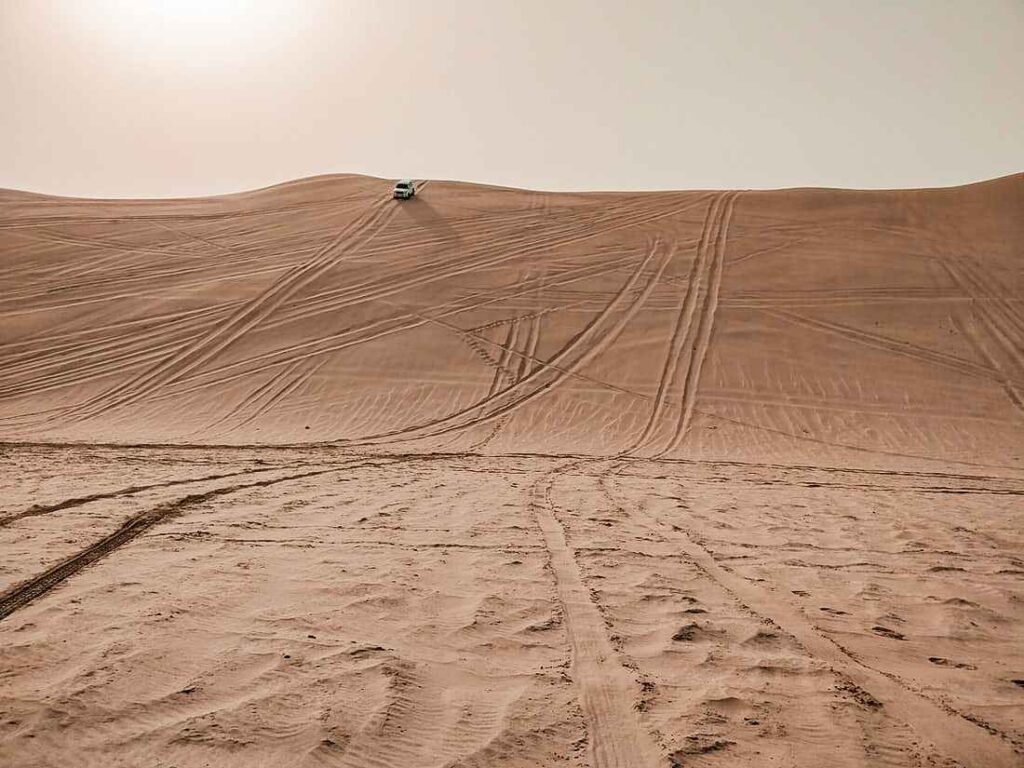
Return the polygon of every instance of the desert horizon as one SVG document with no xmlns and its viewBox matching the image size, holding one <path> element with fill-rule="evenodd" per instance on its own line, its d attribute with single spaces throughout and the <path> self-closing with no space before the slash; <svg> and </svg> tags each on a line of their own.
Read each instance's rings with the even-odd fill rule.
<svg viewBox="0 0 1024 768">
<path fill-rule="evenodd" d="M 919 187 L 904 186 L 888 187 L 845 187 L 810 183 L 781 186 L 758 186 L 738 188 L 700 188 L 676 187 L 628 189 L 598 189 L 583 187 L 576 189 L 563 189 L 522 187 L 471 179 L 441 178 L 414 180 L 418 183 L 428 181 L 516 192 L 559 195 L 592 194 L 632 194 L 640 195 L 679 192 L 724 192 L 728 191 L 757 192 L 813 191 L 878 192 L 921 191 L 951 189 L 993 183 L 1023 175 L 1024 171 L 1008 171 L 997 176 L 976 179 L 961 183 L 950 183 Z M 295 185 L 314 183 L 327 180 L 358 178 L 393 184 L 399 180 L 385 175 L 361 172 L 326 172 L 280 180 L 255 187 L 187 196 L 96 197 L 56 194 L 39 189 L 0 188 L 0 195 L 42 197 L 54 199 L 104 203 L 128 202 L 136 204 L 182 201 L 193 201 L 249 195 Z"/>
</svg>

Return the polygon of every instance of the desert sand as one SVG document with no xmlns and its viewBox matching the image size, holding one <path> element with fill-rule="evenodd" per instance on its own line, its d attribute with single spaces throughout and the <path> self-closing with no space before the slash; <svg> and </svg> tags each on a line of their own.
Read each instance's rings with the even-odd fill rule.
<svg viewBox="0 0 1024 768">
<path fill-rule="evenodd" d="M 890 191 L 799 190 L 552 194 L 431 180 L 408 203 L 391 200 L 389 181 L 359 176 L 320 176 L 249 193 L 191 200 L 97 201 L 0 191 L 0 766 L 51 766 L 646 767 L 667 766 L 1024 766 L 1024 174 L 958 188 Z"/>
</svg>

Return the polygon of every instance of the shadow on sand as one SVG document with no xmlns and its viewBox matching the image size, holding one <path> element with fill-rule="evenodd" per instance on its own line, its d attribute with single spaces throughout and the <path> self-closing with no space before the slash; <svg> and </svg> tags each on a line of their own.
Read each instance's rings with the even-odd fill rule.
<svg viewBox="0 0 1024 768">
<path fill-rule="evenodd" d="M 408 200 L 402 201 L 395 201 L 400 207 L 399 216 L 410 221 L 416 226 L 435 234 L 440 242 L 447 246 L 456 245 L 461 239 L 455 229 L 449 224 L 447 220 L 421 193 Z"/>
</svg>

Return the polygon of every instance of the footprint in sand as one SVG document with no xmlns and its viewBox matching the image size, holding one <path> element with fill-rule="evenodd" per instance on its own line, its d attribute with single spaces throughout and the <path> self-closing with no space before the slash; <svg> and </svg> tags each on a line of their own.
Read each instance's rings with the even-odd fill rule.
<svg viewBox="0 0 1024 768">
<path fill-rule="evenodd" d="M 830 607 L 820 607 L 820 611 L 828 613 L 832 615 L 841 616 L 849 615 L 849 613 L 845 611 L 839 609 L 835 609 Z"/>
<path fill-rule="evenodd" d="M 928 660 L 932 663 L 937 665 L 959 669 L 971 670 L 975 670 L 978 668 L 971 664 L 959 662 L 954 662 L 948 659 L 941 657 L 931 656 Z"/>
<path fill-rule="evenodd" d="M 716 633 L 705 626 L 700 625 L 694 622 L 691 622 L 684 625 L 672 635 L 672 640 L 679 642 L 693 642 L 701 640 L 708 639 Z"/>
<path fill-rule="evenodd" d="M 873 632 L 881 636 L 896 640 L 905 640 L 905 636 L 898 632 L 889 628 L 880 625 L 876 625 L 871 628 Z"/>
</svg>

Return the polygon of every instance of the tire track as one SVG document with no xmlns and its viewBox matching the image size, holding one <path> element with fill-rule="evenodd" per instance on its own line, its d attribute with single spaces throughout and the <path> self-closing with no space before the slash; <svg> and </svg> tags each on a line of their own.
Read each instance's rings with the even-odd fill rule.
<svg viewBox="0 0 1024 768">
<path fill-rule="evenodd" d="M 274 328 L 297 319 L 303 319 L 337 311 L 346 307 L 315 296 L 301 305 L 286 308 L 281 314 L 266 325 L 267 328 Z M 536 287 L 540 278 L 533 278 L 500 288 L 476 294 L 476 296 L 493 296 L 497 300 L 523 295 L 533 289 L 528 286 Z M 555 274 L 566 275 L 579 273 L 579 277 L 575 278 L 571 281 L 564 279 L 559 284 L 613 272 L 618 267 L 611 267 L 608 262 L 603 261 L 597 264 L 586 264 L 582 266 L 572 266 Z M 613 264 L 624 266 L 632 264 L 632 257 L 623 257 L 619 254 Z M 503 319 L 487 325 L 491 327 L 504 324 L 508 319 Z M 379 300 L 385 300 L 388 296 L 382 296 Z M 486 326 L 471 330 L 482 330 Z M 503 292 L 512 289 L 510 293 Z M 324 293 L 317 296 L 323 297 Z"/>
<path fill-rule="evenodd" d="M 396 207 L 387 205 L 387 199 L 375 203 L 366 214 L 343 228 L 333 240 L 312 259 L 300 267 L 291 270 L 282 278 L 249 302 L 220 325 L 160 363 L 103 393 L 72 407 L 62 415 L 64 420 L 81 421 L 135 401 L 157 389 L 176 380 L 205 362 L 249 332 L 292 296 L 334 266 L 337 260 L 337 250 L 358 247 L 365 236 L 370 236 L 394 214 Z"/>
<path fill-rule="evenodd" d="M 506 377 L 510 379 L 510 383 L 514 383 L 515 377 L 509 367 L 511 355 L 517 341 L 519 330 L 519 318 L 514 318 L 509 326 L 502 352 L 495 370 L 493 380 L 487 396 L 489 398 L 494 397 L 503 387 L 503 382 Z"/>
<path fill-rule="evenodd" d="M 540 315 L 535 315 L 529 318 L 529 326 L 523 352 L 518 354 L 520 358 L 515 371 L 509 371 L 508 382 L 510 386 L 522 381 L 532 371 L 536 360 L 537 348 L 539 341 Z M 507 425 L 511 419 L 511 414 L 497 420 L 493 428 L 488 435 L 470 447 L 470 451 L 479 451 L 488 445 Z M 517 318 L 517 327 L 521 319 Z M 511 352 L 512 348 L 510 345 L 507 349 Z"/>
<path fill-rule="evenodd" d="M 528 335 L 525 354 L 520 361 L 517 377 L 517 381 L 524 379 L 531 373 L 538 360 L 537 355 L 537 350 L 539 345 L 542 314 L 535 314 L 530 319 L 530 327 Z"/>
<path fill-rule="evenodd" d="M 764 247 L 730 259 L 726 262 L 728 266 L 732 267 L 754 258 L 787 249 L 808 242 L 809 238 L 797 238 L 769 246 Z"/>
<path fill-rule="evenodd" d="M 273 358 L 299 349 L 295 347 L 288 350 L 270 352 L 213 369 L 202 375 L 207 376 L 249 364 L 255 361 L 270 359 L 272 361 L 238 374 L 222 378 L 202 385 L 181 390 L 175 394 L 187 393 L 203 387 L 227 382 L 235 378 L 258 372 L 267 368 L 290 364 L 295 358 L 286 358 L 273 362 Z M 308 353 L 304 357 L 326 354 L 388 334 L 412 329 L 425 322 L 421 319 L 416 322 L 416 315 L 410 314 L 403 317 L 412 321 L 410 324 L 367 335 L 349 342 L 342 342 Z M 457 303 L 449 314 L 454 314 L 505 300 L 510 294 L 503 295 L 498 292 L 484 292 Z M 598 268 L 588 265 L 567 270 L 561 281 L 572 281 L 607 273 L 613 268 L 601 264 Z M 316 347 L 334 339 L 381 326 L 390 321 L 381 321 L 332 337 L 327 337 L 304 343 L 303 347 Z M 114 368 L 101 367 L 97 363 L 97 372 L 90 379 L 98 378 L 116 372 Z M 74 377 L 75 372 L 69 372 L 60 381 L 46 387 L 51 389 L 66 385 L 65 379 Z M 289 319 L 314 314 L 301 311 L 297 313 L 285 313 Z M 525 284 L 510 295 L 519 295 L 533 288 Z M 140 362 L 153 358 L 154 354 L 150 350 Z M 270 322 L 265 327 L 273 327 L 278 323 Z M 181 383 L 191 380 L 186 376 Z"/>
<path fill-rule="evenodd" d="M 556 227 L 531 240 L 523 239 L 521 226 L 484 231 L 478 242 L 462 249 L 456 254 L 425 263 L 422 253 L 413 252 L 409 258 L 390 262 L 373 270 L 371 275 L 359 282 L 311 296 L 310 301 L 334 311 L 351 305 L 386 297 L 395 293 L 453 277 L 471 271 L 489 269 L 536 253 L 542 249 L 549 249 L 599 236 L 607 232 L 642 223 L 652 218 L 650 212 L 642 209 L 624 220 L 607 222 L 603 219 L 588 229 L 576 222 L 571 226 Z M 501 241 L 505 235 L 516 243 L 514 247 L 501 250 L 497 255 L 493 254 L 495 240 Z M 654 218 L 660 218 L 662 214 L 654 214 Z"/>
<path fill-rule="evenodd" d="M 249 424 L 282 400 L 287 397 L 308 381 L 327 360 L 300 359 L 287 366 L 254 391 L 246 396 L 230 410 L 210 424 L 193 434 L 207 433 L 209 438 L 231 433 Z M 242 414 L 252 406 L 255 406 L 234 425 L 219 431 L 214 430 Z"/>
<path fill-rule="evenodd" d="M 141 512 L 128 519 L 117 530 L 38 575 L 7 590 L 0 595 L 0 621 L 47 593 L 90 565 L 106 557 L 154 527 L 185 512 L 190 508 L 215 498 L 248 489 L 266 487 L 284 482 L 369 466 L 380 466 L 379 462 L 361 463 L 290 474 L 280 477 L 226 486 L 200 493 L 188 495 Z"/>
<path fill-rule="evenodd" d="M 81 339 L 114 331 L 126 331 L 125 338 L 134 338 L 145 331 L 133 329 L 137 327 L 157 326 L 147 330 L 154 331 L 163 325 L 172 326 L 180 322 L 209 315 L 225 313 L 224 304 L 202 308 L 156 315 L 83 329 L 70 330 L 63 333 L 48 335 L 41 334 L 0 345 L 0 354 L 4 354 L 5 360 L 18 361 L 36 358 L 38 347 L 44 345 L 49 353 L 62 354 L 72 350 L 82 349 L 84 344 L 110 344 L 110 338 L 102 336 L 98 339 L 86 342 Z M 25 350 L 8 354 L 7 350 Z"/>
<path fill-rule="evenodd" d="M 492 398 L 504 388 L 505 380 L 510 385 L 517 383 L 522 377 L 518 375 L 518 370 L 511 370 L 511 359 L 516 348 L 522 318 L 514 317 L 510 324 L 498 364 L 495 369 L 493 381 L 487 397 Z M 498 420 L 488 434 L 469 448 L 473 451 L 479 451 L 494 439 L 507 422 L 507 417 Z M 471 338 L 475 338 L 474 334 L 466 334 Z"/>
<path fill-rule="evenodd" d="M 40 229 L 30 234 L 17 232 L 13 235 L 33 242 L 55 244 L 72 246 L 78 248 L 96 248 L 115 251 L 118 256 L 130 253 L 139 253 L 164 257 L 169 256 L 180 256 L 186 258 L 193 258 L 202 257 L 200 253 L 176 250 L 150 245 L 139 245 L 130 243 L 58 234 Z"/>
<path fill-rule="evenodd" d="M 585 585 L 576 558 L 566 539 L 564 528 L 558 518 L 551 497 L 554 478 L 570 467 L 582 463 L 578 461 L 557 468 L 541 477 L 531 490 L 530 504 L 545 542 L 571 649 L 570 671 L 587 727 L 589 762 L 590 768 L 641 768 L 660 764 L 660 750 L 640 723 L 634 704 L 639 700 L 639 687 L 634 677 L 620 662 L 608 636 L 604 620 Z"/>
<path fill-rule="evenodd" d="M 537 254 L 541 249 L 550 249 L 587 241 L 615 231 L 645 224 L 683 212 L 703 201 L 704 197 L 685 205 L 654 212 L 641 208 L 626 214 L 609 213 L 590 225 L 565 228 L 535 240 L 528 240 L 493 255 L 494 246 L 493 239 L 485 239 L 477 248 L 465 250 L 453 257 L 424 264 L 421 259 L 413 259 L 414 269 L 404 263 L 390 266 L 388 270 L 375 270 L 373 277 L 330 293 L 335 300 L 325 305 L 325 310 L 333 312 L 352 306 L 376 300 L 475 271 L 487 270 Z"/>
<path fill-rule="evenodd" d="M 1005 469 L 1019 471 L 1021 467 L 1008 464 L 996 464 L 981 462 L 975 462 L 958 458 L 954 459 L 898 451 L 881 448 L 873 448 L 815 437 L 743 420 L 706 410 L 695 409 L 695 411 L 708 418 L 752 429 L 758 431 L 782 436 L 803 442 L 849 450 L 865 454 L 880 455 L 904 459 L 922 460 L 944 464 L 951 464 L 988 469 Z"/>
<path fill-rule="evenodd" d="M 943 411 L 939 409 L 907 406 L 854 400 L 848 401 L 763 391 L 726 388 L 716 388 L 702 393 L 702 399 L 710 402 L 743 403 L 774 407 L 885 416 L 898 418 L 920 416 L 940 419 L 971 420 L 994 423 L 1004 423 L 1003 419 L 976 413 Z"/>
<path fill-rule="evenodd" d="M 1019 298 L 1012 289 L 1001 284 L 991 275 L 986 275 L 971 255 L 963 255 L 956 259 L 948 259 L 945 263 L 946 269 L 952 273 L 959 273 L 958 277 L 954 277 L 962 287 L 969 283 L 971 287 L 969 294 L 973 300 L 980 301 L 990 316 L 998 319 L 1010 339 L 1024 333 L 1024 319 L 1014 309 L 1011 302 L 1005 298 L 1006 293 Z"/>
<path fill-rule="evenodd" d="M 115 273 L 117 279 L 112 279 L 111 272 L 103 272 L 88 280 L 69 281 L 65 279 L 55 286 L 52 279 L 45 281 L 44 287 L 34 291 L 7 291 L 0 304 L 5 314 L 14 314 L 20 311 L 36 311 L 64 306 L 53 302 L 61 299 L 68 304 L 68 295 L 84 294 L 84 298 L 70 304 L 95 302 L 123 296 L 124 289 L 134 286 L 144 288 L 162 280 L 167 281 L 171 278 L 187 278 L 193 275 L 202 276 L 200 283 L 214 279 L 228 280 L 275 272 L 284 272 L 297 266 L 298 257 L 315 250 L 314 248 L 294 249 L 273 264 L 262 268 L 254 268 L 250 265 L 266 264 L 266 255 L 256 254 L 246 259 L 212 266 L 208 261 L 192 266 L 179 266 L 163 270 L 153 269 L 148 263 L 132 270 L 122 268 Z M 33 299 L 46 300 L 33 303 L 31 310 L 19 310 L 17 306 Z M 208 254 L 195 254 L 187 258 L 191 261 L 208 258 Z M 117 293 L 104 292 L 112 283 L 116 284 Z M 177 282 L 178 287 L 188 286 L 189 282 Z"/>
<path fill-rule="evenodd" d="M 103 356 L 99 359 L 71 370 L 59 370 L 47 372 L 33 378 L 23 378 L 0 388 L 0 401 L 52 391 L 73 385 L 105 378 L 127 368 L 131 368 L 161 359 L 181 346 L 182 342 L 197 338 L 202 331 L 201 327 L 188 334 L 188 328 L 178 328 L 158 340 L 151 340 L 149 344 L 128 343 L 115 354 Z M 55 408 L 53 412 L 60 412 L 61 408 Z"/>
<path fill-rule="evenodd" d="M 645 446 L 660 423 L 662 410 L 674 382 L 684 344 L 689 335 L 698 296 L 714 222 L 716 222 L 721 204 L 724 195 L 719 195 L 710 202 L 707 209 L 687 283 L 686 291 L 682 294 L 669 340 L 659 385 L 649 418 L 641 434 L 624 453 L 631 454 Z"/>
<path fill-rule="evenodd" d="M 499 368 L 499 361 L 492 357 L 485 347 L 475 335 L 468 331 L 457 335 L 461 338 L 486 367 L 495 369 L 496 373 Z"/>
<path fill-rule="evenodd" d="M 797 313 L 783 310 L 763 309 L 763 313 L 787 322 L 833 335 L 887 352 L 892 352 L 918 361 L 940 366 L 965 374 L 1001 383 L 1007 379 L 996 367 L 988 367 L 951 355 L 936 351 L 907 342 L 897 341 L 885 336 L 864 331 L 839 324 L 808 317 Z"/>
<path fill-rule="evenodd" d="M 726 306 L 746 309 L 803 308 L 850 306 L 862 306 L 874 304 L 948 304 L 970 302 L 960 291 L 931 289 L 865 289 L 829 291 L 825 290 L 784 291 L 772 292 L 768 291 L 734 292 L 721 301 Z"/>
<path fill-rule="evenodd" d="M 371 335 L 364 335 L 353 340 L 306 353 L 301 357 L 311 357 L 367 342 L 393 333 L 405 331 L 429 323 L 440 323 L 453 332 L 461 334 L 465 331 L 460 328 L 446 324 L 438 317 L 429 317 L 416 312 L 411 312 L 396 318 L 392 318 L 372 324 L 374 327 L 389 323 L 394 323 L 399 320 L 403 321 L 399 325 L 383 329 Z M 284 360 L 269 362 L 259 368 L 249 369 L 217 381 L 206 383 L 174 394 L 181 394 L 234 379 L 249 376 L 254 373 L 269 367 L 274 367 L 292 362 L 296 358 L 289 358 Z M 480 301 L 476 296 L 470 298 L 470 303 L 446 311 L 440 316 L 451 315 L 503 300 L 508 294 L 483 294 L 490 297 Z M 574 370 L 558 365 L 557 362 L 534 360 L 538 366 L 561 372 L 568 376 L 582 376 Z M 612 271 L 615 267 L 605 267 L 601 270 L 584 275 L 577 275 L 567 279 L 580 279 Z M 500 344 L 495 343 L 483 336 L 475 336 L 481 343 L 490 344 L 502 348 Z M 535 290 L 534 286 L 519 288 L 519 293 Z M 314 342 L 307 342 L 301 346 L 316 346 L 324 340 L 319 340 Z M 617 302 L 627 292 L 624 287 L 615 298 Z M 603 386 L 609 386 L 595 380 L 587 379 Z M 628 394 L 639 397 L 636 393 L 620 390 Z M 542 371 L 534 369 L 532 376 Z M 477 403 L 469 408 L 475 408 L 481 404 Z M 350 335 L 350 331 L 341 335 Z M 357 329 L 361 332 L 366 329 Z"/>
<path fill-rule="evenodd" d="M 687 334 L 690 353 L 681 398 L 681 402 L 675 432 L 668 445 L 655 455 L 661 456 L 678 448 L 687 435 L 696 403 L 697 393 L 703 366 L 711 342 L 721 283 L 729 228 L 736 200 L 741 192 L 735 191 L 726 194 L 716 223 L 708 284 L 695 332 L 696 338 L 692 340 L 692 334 Z"/>
<path fill-rule="evenodd" d="M 993 312 L 988 303 L 981 298 L 975 289 L 980 286 L 984 293 L 987 287 L 983 277 L 974 274 L 964 258 L 955 266 L 950 257 L 941 262 L 947 272 L 962 291 L 969 297 L 976 316 L 976 323 L 996 344 L 1019 371 L 1024 371 L 1024 347 L 1015 336 L 1016 315 L 1007 307 L 1000 307 L 1005 310 L 1003 316 Z M 1024 385 L 1011 374 L 995 355 L 990 352 L 976 333 L 967 332 L 967 336 L 975 348 L 993 367 L 996 377 L 1014 406 L 1020 413 L 1024 414 L 1024 397 L 1020 394 Z"/>
<path fill-rule="evenodd" d="M 254 403 L 258 403 L 263 397 L 273 396 L 274 391 L 279 391 L 283 382 L 287 382 L 297 374 L 302 363 L 300 359 L 283 368 L 264 382 L 254 390 L 248 393 L 237 403 L 231 408 L 224 412 L 216 419 L 192 433 L 191 437 L 208 431 L 212 437 L 231 431 L 228 428 L 218 433 L 217 428 L 231 421 Z"/>
<path fill-rule="evenodd" d="M 177 349 L 168 359 L 154 365 L 130 379 L 81 403 L 61 407 L 46 419 L 51 421 L 56 418 L 81 421 L 149 396 L 158 389 L 182 379 L 186 380 L 189 374 L 250 328 L 246 321 L 253 312 L 254 302 L 249 302 L 217 327 L 202 334 L 200 338 L 191 340 L 181 349 Z M 557 233 L 538 244 L 541 248 L 594 237 L 607 232 L 655 220 L 698 204 L 688 200 L 682 207 L 675 203 L 668 211 L 660 210 L 650 211 L 648 206 L 632 206 L 624 218 L 616 211 L 604 211 L 597 221 L 604 226 L 593 227 L 574 227 L 573 232 Z M 435 264 L 423 266 L 420 262 L 422 274 L 409 285 L 394 286 L 389 279 L 381 279 L 379 275 L 369 284 L 374 287 L 368 295 L 350 295 L 340 306 L 336 301 L 322 311 L 336 311 L 343 306 L 372 299 L 391 292 L 449 277 L 448 271 L 437 272 Z M 517 249 L 515 253 L 499 255 L 498 261 L 503 262 L 521 255 L 520 250 L 539 247 L 537 242 L 531 242 Z M 292 280 L 297 273 L 292 270 L 276 287 Z M 138 362 L 143 363 L 158 357 L 150 351 Z M 67 378 L 61 376 L 50 388 L 63 385 Z M 462 265 L 459 274 L 467 268 L 480 268 L 478 264 Z M 266 293 L 282 294 L 279 286 Z M 458 267 L 461 257 L 449 261 Z M 308 308 L 299 308 L 299 314 L 309 312 Z M 101 378 L 102 372 L 98 371 L 92 378 Z M 119 369 L 109 365 L 111 374 Z M 396 206 L 389 206 L 386 211 L 394 211 Z M 277 295 L 282 302 L 288 297 Z M 107 365 L 97 366 L 105 371 Z"/>
<path fill-rule="evenodd" d="M 252 260 L 253 256 L 247 255 L 243 252 L 235 248 L 223 244 L 211 238 L 197 235 L 185 229 L 177 227 L 173 227 L 163 222 L 157 221 L 149 221 L 149 226 L 160 229 L 173 234 L 179 237 L 184 237 L 198 243 L 210 246 L 230 255 L 237 257 L 235 264 L 240 262 L 244 263 Z"/>
<path fill-rule="evenodd" d="M 360 445 L 435 437 L 490 422 L 525 405 L 558 385 L 601 352 L 615 340 L 624 327 L 636 314 L 650 295 L 668 264 L 671 252 L 661 259 L 659 266 L 640 293 L 619 314 L 617 319 L 612 321 L 620 304 L 631 294 L 648 264 L 652 261 L 660 249 L 660 244 L 656 242 L 640 262 L 633 274 L 603 311 L 596 317 L 549 361 L 541 361 L 540 367 L 517 384 L 507 388 L 491 398 L 486 398 L 453 414 L 418 425 L 349 441 L 338 441 L 343 444 Z M 605 330 L 604 326 L 610 323 L 611 327 Z"/>
<path fill-rule="evenodd" d="M 537 356 L 536 348 L 531 346 L 532 352 L 511 349 L 500 342 L 495 341 L 482 334 L 465 330 L 458 326 L 444 320 L 442 316 L 428 316 L 416 313 L 417 317 L 440 326 L 466 340 L 489 367 L 498 367 L 498 361 L 492 358 L 482 347 L 491 346 L 503 353 L 508 348 L 511 357 L 518 358 L 521 365 L 528 366 L 528 370 L 525 375 L 515 379 L 517 383 L 540 367 L 546 367 L 581 381 L 596 385 L 604 389 L 626 395 L 645 402 L 650 400 L 650 396 L 587 375 L 552 363 Z M 537 319 L 538 325 L 543 317 L 566 307 L 549 308 L 532 316 Z M 488 327 L 494 327 L 499 324 L 489 324 Z M 520 320 L 527 318 L 523 315 Z"/>
<path fill-rule="evenodd" d="M 1011 403 L 1020 414 L 1024 415 L 1024 397 L 1018 384 L 1008 377 L 1003 370 L 995 356 L 991 353 L 981 337 L 975 319 L 971 318 L 967 324 L 958 318 L 954 318 L 954 323 L 960 331 L 971 343 L 978 352 L 1001 377 L 1000 383 Z"/>
<path fill-rule="evenodd" d="M 297 346 L 248 358 L 210 370 L 202 375 L 209 376 L 260 361 L 260 365 L 228 376 L 176 390 L 172 389 L 154 397 L 153 402 L 225 383 L 273 368 L 290 365 L 300 360 L 324 355 L 395 333 L 411 330 L 431 320 L 418 313 L 408 313 L 399 317 L 378 321 L 332 336 L 314 340 Z M 509 295 L 500 291 L 483 292 L 445 306 L 442 316 L 453 315 L 503 301 L 512 296 L 521 295 L 536 289 L 536 285 L 524 284 Z M 10 393 L 4 390 L 4 396 L 15 396 L 26 392 L 47 391 L 78 382 L 83 369 L 76 369 L 46 381 L 45 389 L 39 389 L 41 382 L 35 381 L 21 385 Z M 597 268 L 589 265 L 564 271 L 554 285 L 599 276 L 614 271 L 618 267 L 603 265 Z M 165 348 L 170 348 L 174 344 L 166 342 L 155 349 L 151 348 L 130 359 L 118 356 L 118 361 L 139 364 L 159 356 Z M 90 374 L 80 380 L 92 380 L 111 375 L 116 372 L 109 363 L 98 363 L 88 366 L 86 372 Z M 303 347 L 315 347 L 312 351 L 275 360 L 287 353 L 294 353 Z M 59 413 L 62 409 L 52 409 L 43 413 Z M 321 345 L 331 341 L 337 342 L 325 348 Z M 345 341 L 340 340 L 353 336 L 353 340 Z M 188 376 L 181 383 L 192 381 Z M 266 327 L 273 327 L 275 323 L 268 323 Z"/>
<path fill-rule="evenodd" d="M 9 358 L 13 364 L 3 369 L 3 378 L 8 382 L 0 388 L 0 397 L 8 397 L 22 389 L 60 386 L 62 382 L 78 383 L 78 373 L 86 375 L 95 371 L 100 376 L 107 375 L 127 364 L 140 357 L 147 359 L 164 346 L 175 346 L 195 338 L 226 312 L 217 312 L 212 317 L 207 314 L 126 334 L 115 334 L 101 340 L 51 347 L 42 355 L 27 353 Z"/>
<path fill-rule="evenodd" d="M 911 726 L 917 733 L 928 739 L 942 752 L 966 765 L 1012 765 L 1019 762 L 1021 756 L 1004 737 L 980 726 L 948 706 L 908 687 L 895 676 L 865 664 L 826 633 L 803 616 L 799 609 L 754 583 L 719 565 L 711 552 L 703 547 L 682 527 L 653 514 L 652 518 L 659 527 L 659 532 L 670 536 L 688 558 L 712 580 L 748 608 L 792 636 L 812 655 L 828 663 L 834 673 L 851 681 L 881 702 L 889 714 Z"/>
<path fill-rule="evenodd" d="M 524 295 L 536 289 L 536 284 L 524 283 L 508 293 L 503 289 L 478 293 L 452 303 L 432 308 L 437 313 L 431 316 L 411 311 L 397 317 L 374 322 L 330 336 L 310 341 L 288 348 L 258 355 L 212 369 L 202 375 L 210 376 L 257 363 L 257 367 L 243 370 L 238 373 L 194 386 L 175 393 L 179 394 L 222 383 L 266 369 L 290 363 L 294 358 L 281 356 L 290 353 L 294 353 L 303 348 L 314 348 L 301 356 L 318 356 L 372 341 L 390 334 L 410 330 L 430 322 L 437 322 L 441 319 L 506 301 L 510 298 Z M 564 271 L 552 284 L 562 284 L 603 275 L 616 270 L 616 266 L 602 265 L 596 268 L 589 265 Z M 381 330 L 380 328 L 400 321 L 399 325 Z M 484 343 L 491 344 L 490 340 L 480 336 L 476 336 Z M 633 256 L 620 261 L 633 261 Z M 351 340 L 342 340 L 354 336 Z M 185 379 L 183 384 L 191 380 Z"/>
<path fill-rule="evenodd" d="M 28 307 L 0 311 L 0 317 L 15 316 L 75 308 L 98 304 L 108 304 L 115 301 L 146 299 L 151 298 L 151 294 L 144 289 L 151 284 L 151 280 L 125 281 L 128 282 L 140 282 L 138 288 L 133 291 L 120 290 L 111 294 L 101 294 L 91 293 L 86 296 L 68 299 L 63 299 L 50 303 L 37 303 Z M 201 276 L 193 280 L 176 283 L 175 288 L 179 290 L 195 288 L 209 288 L 213 283 L 234 281 L 239 277 L 250 277 L 285 272 L 290 268 L 286 262 L 258 269 L 251 269 L 238 274 L 217 274 L 199 268 L 193 271 Z"/>
<path fill-rule="evenodd" d="M 308 361 L 289 377 L 285 378 L 286 383 L 275 392 L 229 431 L 234 431 L 247 425 L 268 411 L 278 403 L 287 398 L 312 378 L 326 362 L 326 360 Z"/>
<path fill-rule="evenodd" d="M 118 490 L 101 492 L 80 497 L 73 497 L 54 504 L 46 505 L 35 505 L 23 511 L 0 517 L 0 528 L 6 527 L 16 521 L 26 518 L 40 516 L 102 500 L 131 496 L 146 491 L 161 488 L 205 482 L 239 476 L 285 469 L 289 467 L 275 467 L 209 475 L 195 478 L 175 480 L 138 486 L 132 486 Z"/>
<path fill-rule="evenodd" d="M 268 208 L 241 209 L 234 211 L 225 211 L 185 214 L 180 212 L 170 213 L 148 213 L 101 216 L 77 215 L 62 215 L 13 218 L 0 225 L 0 231 L 57 224 L 118 224 L 127 222 L 172 221 L 177 222 L 190 221 L 214 221 L 256 217 L 335 207 L 342 203 L 358 203 L 351 194 L 323 199 Z M 260 192 L 269 191 L 273 189 L 279 191 L 286 185 L 277 185 Z M 87 201 L 93 203 L 102 201 Z"/>
</svg>

